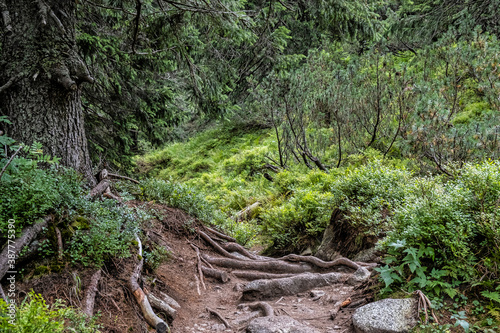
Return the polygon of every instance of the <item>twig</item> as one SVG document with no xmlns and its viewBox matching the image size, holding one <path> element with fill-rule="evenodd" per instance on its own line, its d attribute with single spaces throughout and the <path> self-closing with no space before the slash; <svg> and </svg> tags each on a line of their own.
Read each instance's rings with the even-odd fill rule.
<svg viewBox="0 0 500 333">
<path fill-rule="evenodd" d="M 231 325 L 216 311 L 207 307 L 206 310 L 210 313 L 218 317 L 223 323 L 227 328 L 231 329 Z"/>
<path fill-rule="evenodd" d="M 2 169 L 0 173 L 0 181 L 5 171 L 9 164 L 13 161 L 14 157 L 18 154 L 23 147 L 21 144 L 18 149 L 16 151 L 10 158 L 6 164 Z"/>
</svg>

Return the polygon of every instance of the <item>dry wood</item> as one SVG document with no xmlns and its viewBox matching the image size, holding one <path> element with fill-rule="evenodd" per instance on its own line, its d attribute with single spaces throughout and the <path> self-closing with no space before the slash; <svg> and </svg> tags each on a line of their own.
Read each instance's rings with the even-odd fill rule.
<svg viewBox="0 0 500 333">
<path fill-rule="evenodd" d="M 201 266 L 202 271 L 205 276 L 212 277 L 217 279 L 224 283 L 228 282 L 229 280 L 228 274 L 224 271 L 206 267 L 205 266 Z"/>
<path fill-rule="evenodd" d="M 224 234 L 216 230 L 206 226 L 204 228 L 215 235 L 223 239 L 227 240 L 231 242 L 236 242 L 236 238 L 235 240 L 234 238 Z"/>
<path fill-rule="evenodd" d="M 231 258 L 236 260 L 240 259 L 236 256 L 231 254 L 224 249 L 216 242 L 209 236 L 207 234 L 200 230 L 198 230 L 198 234 L 215 249 L 221 254 L 229 258 Z"/>
<path fill-rule="evenodd" d="M 174 308 L 173 308 L 166 302 L 153 294 L 149 292 L 146 292 L 147 297 L 151 305 L 158 310 L 162 311 L 172 319 L 175 319 L 177 312 Z"/>
<path fill-rule="evenodd" d="M 292 295 L 309 290 L 320 287 L 344 282 L 350 274 L 335 273 L 318 274 L 320 273 L 305 273 L 286 278 L 266 280 L 258 280 L 250 282 L 243 286 L 243 299 L 250 300 L 284 296 L 285 295 Z"/>
<path fill-rule="evenodd" d="M 108 176 L 116 178 L 119 178 L 131 181 L 137 184 L 140 184 L 140 182 L 136 180 L 135 179 L 120 175 L 111 173 L 108 173 Z"/>
<path fill-rule="evenodd" d="M 355 262 L 352 261 L 346 258 L 339 258 L 332 261 L 326 262 L 316 257 L 312 256 L 302 256 L 294 254 L 291 254 L 280 258 L 281 260 L 294 261 L 294 262 L 299 261 L 306 262 L 314 265 L 321 268 L 329 268 L 340 265 L 344 265 L 348 267 L 352 268 L 356 270 L 360 268 L 361 266 Z"/>
<path fill-rule="evenodd" d="M 110 187 L 107 187 L 103 195 L 105 197 L 110 198 L 108 199 L 113 199 L 119 202 L 120 203 L 122 202 L 122 198 L 112 193 Z"/>
<path fill-rule="evenodd" d="M 265 317 L 275 316 L 274 315 L 274 310 L 272 306 L 265 302 L 255 302 L 253 303 L 246 303 L 238 305 L 238 308 L 242 308 L 246 306 L 250 308 L 252 310 L 259 310 L 259 309 L 263 311 Z"/>
<path fill-rule="evenodd" d="M 95 300 L 96 293 L 98 289 L 97 287 L 100 279 L 101 278 L 102 270 L 98 269 L 92 276 L 90 280 L 90 282 L 85 294 L 85 297 L 83 301 L 83 312 L 89 316 L 89 317 L 93 315 Z"/>
<path fill-rule="evenodd" d="M 310 265 L 302 263 L 297 264 L 293 264 L 280 260 L 265 260 L 261 261 L 253 260 L 241 260 L 237 259 L 223 258 L 211 257 L 205 254 L 201 256 L 208 262 L 217 266 L 237 269 L 246 270 L 255 270 L 269 272 L 299 273 L 310 272 L 312 269 Z"/>
<path fill-rule="evenodd" d="M 92 189 L 90 193 L 90 197 L 94 197 L 101 194 L 102 193 L 108 188 L 110 184 L 109 180 L 105 179 L 103 179 Z"/>
<path fill-rule="evenodd" d="M 252 215 L 259 206 L 260 204 L 260 202 L 256 201 L 258 202 L 253 203 L 237 213 L 234 217 L 234 220 L 237 221 L 242 221 L 252 217 Z"/>
<path fill-rule="evenodd" d="M 174 299 L 168 295 L 164 293 L 161 291 L 159 291 L 159 293 L 161 296 L 163 301 L 173 308 L 178 309 L 180 308 L 180 306 L 178 302 Z"/>
<path fill-rule="evenodd" d="M 149 325 L 155 328 L 158 333 L 170 332 L 168 325 L 160 318 L 154 313 L 149 302 L 149 301 L 141 287 L 139 285 L 138 280 L 142 270 L 144 260 L 142 254 L 142 245 L 140 239 L 136 235 L 136 239 L 138 243 L 140 260 L 132 272 L 128 282 L 128 286 L 135 298 L 141 309 L 142 313 Z"/>
<path fill-rule="evenodd" d="M 331 320 L 335 320 L 336 317 L 338 313 L 342 306 L 342 301 L 337 301 L 334 305 L 330 311 L 330 316 Z"/>
<path fill-rule="evenodd" d="M 230 329 L 231 327 L 231 325 L 216 311 L 207 307 L 206 310 L 210 313 L 218 317 L 223 323 L 226 327 L 226 328 Z"/>
<path fill-rule="evenodd" d="M 260 272 L 246 271 L 233 271 L 231 273 L 239 278 L 245 279 L 251 281 L 261 279 L 272 279 L 290 277 L 294 276 L 296 274 L 277 274 Z"/>
<path fill-rule="evenodd" d="M 11 232 L 9 231 L 14 229 L 9 229 L 8 235 L 9 239 L 7 244 L 2 251 L 0 255 L 0 281 L 9 270 L 14 268 L 15 263 L 15 259 L 17 259 L 21 250 L 33 240 L 40 232 L 44 227 L 47 227 L 49 221 L 52 220 L 52 216 L 48 216 L 43 219 L 43 221 L 36 223 L 29 227 L 25 228 L 22 234 L 18 239 L 12 240 L 10 238 Z"/>
<path fill-rule="evenodd" d="M 63 257 L 63 253 L 64 249 L 63 246 L 62 235 L 60 229 L 57 227 L 55 227 L 55 231 L 58 245 L 58 260 L 62 261 Z"/>
</svg>

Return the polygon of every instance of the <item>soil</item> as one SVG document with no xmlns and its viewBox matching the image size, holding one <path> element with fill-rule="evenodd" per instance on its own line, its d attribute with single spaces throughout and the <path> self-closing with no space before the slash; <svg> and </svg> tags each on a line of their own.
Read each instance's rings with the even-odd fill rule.
<svg viewBox="0 0 500 333">
<path fill-rule="evenodd" d="M 164 262 L 154 272 L 145 268 L 142 273 L 142 288 L 146 291 L 158 295 L 160 291 L 174 298 L 180 305 L 175 319 L 166 318 L 161 312 L 157 314 L 167 320 L 172 333 L 216 332 L 244 332 L 250 320 L 263 314 L 238 305 L 242 304 L 240 286 L 248 282 L 231 275 L 231 269 L 213 267 L 228 272 L 230 279 L 226 284 L 211 278 L 204 278 L 206 289 L 197 281 L 197 255 L 191 244 L 197 246 L 202 254 L 213 256 L 220 256 L 209 244 L 199 238 L 195 228 L 202 228 L 201 223 L 181 210 L 156 204 L 131 201 L 126 204 L 132 206 L 145 206 L 155 212 L 156 218 L 150 221 L 144 231 L 145 235 L 155 235 L 143 243 L 146 249 L 154 244 L 153 239 L 161 239 L 171 252 L 169 259 Z M 322 332 L 341 333 L 353 332 L 351 316 L 357 306 L 361 306 L 372 299 L 362 292 L 367 288 L 355 287 L 345 284 L 337 284 L 317 289 L 325 294 L 319 297 L 319 293 L 306 292 L 265 301 L 273 307 L 276 315 L 287 315 Z M 154 330 L 148 326 L 127 286 L 125 274 L 132 263 L 130 259 L 115 259 L 106 263 L 98 288 L 95 303 L 94 313 L 100 313 L 99 321 L 103 326 L 102 332 L 153 332 Z M 43 295 L 49 304 L 60 298 L 70 305 L 80 308 L 85 290 L 95 269 L 72 266 L 68 263 L 62 272 L 47 274 L 42 276 L 25 278 L 17 287 L 21 299 L 32 289 Z M 336 302 L 351 299 L 351 304 L 341 309 L 332 320 L 332 311 Z M 217 311 L 232 327 L 226 327 L 218 317 L 206 309 Z M 353 271 L 348 268 L 340 266 L 335 271 Z"/>
</svg>

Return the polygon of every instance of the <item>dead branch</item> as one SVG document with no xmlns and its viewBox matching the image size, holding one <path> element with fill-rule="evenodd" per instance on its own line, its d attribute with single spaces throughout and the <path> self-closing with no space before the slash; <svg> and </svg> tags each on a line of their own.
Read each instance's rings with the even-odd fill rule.
<svg viewBox="0 0 500 333">
<path fill-rule="evenodd" d="M 228 282 L 229 280 L 228 274 L 224 271 L 206 267 L 205 266 L 201 266 L 201 269 L 204 275 L 210 277 L 215 278 L 219 280 L 224 283 Z"/>
<path fill-rule="evenodd" d="M 137 184 L 140 184 L 140 182 L 136 180 L 135 179 L 120 175 L 111 173 L 108 173 L 108 176 L 111 177 L 123 179 L 128 180 Z"/>
<path fill-rule="evenodd" d="M 111 192 L 110 186 L 109 188 L 108 186 L 103 194 L 104 197 L 118 201 L 120 203 L 122 203 L 122 198 L 118 196 Z"/>
<path fill-rule="evenodd" d="M 204 228 L 215 235 L 223 239 L 227 240 L 231 242 L 236 242 L 236 238 L 235 240 L 234 238 L 224 234 L 216 230 L 206 226 Z"/>
<path fill-rule="evenodd" d="M 93 315 L 93 313 L 95 301 L 96 292 L 98 291 L 98 284 L 101 277 L 102 271 L 101 269 L 98 269 L 92 276 L 88 287 L 86 291 L 85 297 L 83 301 L 83 312 L 89 316 L 89 317 Z"/>
<path fill-rule="evenodd" d="M 259 206 L 260 204 L 260 202 L 256 201 L 258 202 L 253 203 L 237 213 L 234 217 L 234 220 L 237 221 L 241 221 L 246 220 L 250 217 L 252 216 L 252 215 Z"/>
<path fill-rule="evenodd" d="M 262 279 L 273 279 L 289 277 L 296 275 L 297 274 L 277 274 L 260 272 L 240 271 L 233 271 L 232 274 L 239 278 L 245 279 L 250 281 Z"/>
<path fill-rule="evenodd" d="M 23 147 L 21 144 L 18 149 L 16 151 L 10 158 L 0 172 L 0 181 L 5 171 L 9 165 L 13 160 L 16 155 L 20 152 Z M 0 91 L 1 93 L 1 89 Z"/>
<path fill-rule="evenodd" d="M 138 280 L 141 273 L 143 267 L 144 259 L 142 255 L 142 245 L 140 239 L 136 235 L 136 239 L 138 243 L 139 252 L 138 255 L 140 259 L 138 263 L 132 272 L 128 282 L 128 286 L 130 290 L 134 296 L 141 309 L 142 313 L 149 325 L 155 328 L 158 333 L 170 332 L 168 325 L 160 318 L 154 313 L 149 302 L 149 301 L 141 287 L 139 285 Z"/>
<path fill-rule="evenodd" d="M 297 264 L 291 264 L 284 261 L 278 260 L 267 260 L 263 261 L 251 260 L 242 260 L 226 258 L 221 258 L 211 257 L 205 254 L 201 256 L 209 263 L 222 267 L 226 267 L 244 270 L 254 270 L 272 272 L 300 273 L 308 272 L 312 270 L 311 266 L 303 263 Z"/>
<path fill-rule="evenodd" d="M 55 227 L 55 231 L 58 245 L 58 260 L 61 261 L 62 261 L 63 257 L 63 253 L 64 249 L 63 244 L 61 232 L 58 227 Z"/>
<path fill-rule="evenodd" d="M 15 82 L 16 81 L 21 77 L 21 74 L 18 74 L 18 75 L 11 77 L 4 85 L 0 86 L 0 94 L 4 91 L 11 87 Z"/>
<path fill-rule="evenodd" d="M 91 198 L 101 194 L 102 193 L 108 188 L 110 184 L 109 180 L 105 179 L 103 179 L 91 190 L 90 195 Z"/>
<path fill-rule="evenodd" d="M 154 308 L 163 312 L 171 318 L 172 320 L 175 319 L 177 312 L 174 308 L 171 307 L 168 303 L 161 299 L 157 297 L 153 294 L 149 292 L 145 292 L 150 303 Z"/>
<path fill-rule="evenodd" d="M 173 308 L 178 309 L 180 308 L 180 306 L 178 302 L 174 299 L 168 295 L 164 293 L 161 291 L 159 291 L 159 293 L 161 296 L 163 301 Z"/>
<path fill-rule="evenodd" d="M 21 236 L 14 240 L 9 239 L 7 244 L 2 251 L 0 255 L 0 281 L 9 270 L 15 268 L 15 261 L 18 257 L 21 250 L 33 240 L 40 232 L 44 228 L 48 226 L 48 222 L 52 220 L 52 216 L 46 216 L 42 221 L 35 224 L 29 227 L 25 228 Z M 8 229 L 8 236 L 15 234 L 15 229 Z"/>
<path fill-rule="evenodd" d="M 290 254 L 278 259 L 284 260 L 291 261 L 295 262 L 300 261 L 309 263 L 321 268 L 330 268 L 335 266 L 344 265 L 348 267 L 352 268 L 356 270 L 360 268 L 361 266 L 354 262 L 346 258 L 339 258 L 333 261 L 326 262 L 316 257 L 312 256 L 302 256 L 294 254 Z"/>
<path fill-rule="evenodd" d="M 250 282 L 243 287 L 243 299 L 248 300 L 277 297 L 285 295 L 292 295 L 316 288 L 337 283 L 341 283 L 347 280 L 348 274 L 338 273 L 334 272 L 325 274 L 315 273 L 305 273 L 286 278 L 266 280 L 258 280 Z"/>
<path fill-rule="evenodd" d="M 218 312 L 207 307 L 206 310 L 210 313 L 218 317 L 226 327 L 226 328 L 231 329 L 231 326 Z"/>
<path fill-rule="evenodd" d="M 249 307 L 252 310 L 259 310 L 259 309 L 263 311 L 265 317 L 269 317 L 274 316 L 274 311 L 273 307 L 266 302 L 255 302 L 253 303 L 246 303 L 238 305 L 239 310 L 240 309 L 245 307 Z"/>
</svg>

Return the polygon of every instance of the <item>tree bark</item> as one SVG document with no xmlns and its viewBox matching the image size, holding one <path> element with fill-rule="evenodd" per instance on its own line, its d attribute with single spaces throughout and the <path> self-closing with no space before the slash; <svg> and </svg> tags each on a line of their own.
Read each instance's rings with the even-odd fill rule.
<svg viewBox="0 0 500 333">
<path fill-rule="evenodd" d="M 12 19 L 12 33 L 5 36 L 1 50 L 0 75 L 0 86 L 7 82 L 13 77 L 18 78 L 12 85 L 0 93 L 0 115 L 7 115 L 12 124 L 7 127 L 6 134 L 21 142 L 29 145 L 36 141 L 41 143 L 46 154 L 61 158 L 61 164 L 74 168 L 80 172 L 94 185 L 95 181 L 91 171 L 91 166 L 84 127 L 84 119 L 82 110 L 80 84 L 84 82 L 93 82 L 82 60 L 77 54 L 75 29 L 76 17 L 76 1 L 40 0 L 6 0 L 4 4 Z"/>
</svg>

